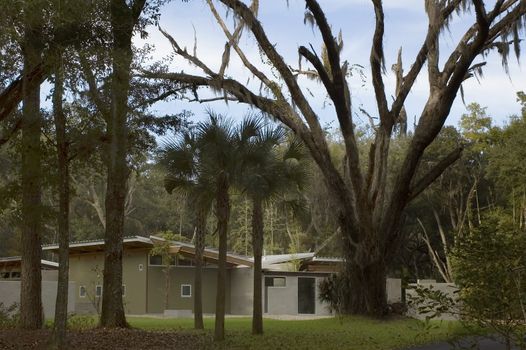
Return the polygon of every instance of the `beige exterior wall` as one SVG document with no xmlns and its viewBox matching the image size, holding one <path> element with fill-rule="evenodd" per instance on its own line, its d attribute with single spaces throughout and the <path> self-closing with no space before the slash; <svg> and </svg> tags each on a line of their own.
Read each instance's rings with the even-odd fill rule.
<svg viewBox="0 0 526 350">
<path fill-rule="evenodd" d="M 76 282 L 76 305 L 75 309 L 77 313 L 92 313 L 96 312 L 95 306 L 98 305 L 100 311 L 100 298 L 95 296 L 95 290 L 97 285 L 103 285 L 104 254 L 102 253 L 95 253 L 70 256 L 70 280 Z M 123 283 L 125 286 L 124 307 L 126 313 L 133 314 L 142 314 L 146 313 L 146 287 L 148 255 L 148 250 L 125 250 L 123 258 Z M 80 297 L 80 286 L 86 287 L 87 295 L 84 297 Z M 143 265 L 141 272 L 139 265 Z"/>
<path fill-rule="evenodd" d="M 170 295 L 168 305 L 168 310 L 189 310 L 193 311 L 194 295 L 194 267 L 172 267 L 170 273 Z M 147 313 L 164 313 L 165 295 L 165 282 L 164 267 L 160 266 L 148 266 L 148 298 Z M 203 303 L 203 312 L 211 314 L 215 312 L 215 304 L 217 280 L 217 268 L 205 267 L 203 270 L 203 289 L 202 293 Z M 227 270 L 226 307 L 226 313 L 230 313 L 230 282 L 231 270 Z M 192 297 L 181 297 L 181 284 L 191 285 L 192 293 Z"/>
</svg>

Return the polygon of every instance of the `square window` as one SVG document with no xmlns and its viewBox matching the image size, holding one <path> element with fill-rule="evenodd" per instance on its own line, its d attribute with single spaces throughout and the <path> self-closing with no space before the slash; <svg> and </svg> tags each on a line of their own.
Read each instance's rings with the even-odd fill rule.
<svg viewBox="0 0 526 350">
<path fill-rule="evenodd" d="M 79 289 L 79 297 L 81 298 L 85 298 L 87 294 L 87 291 L 85 286 L 80 286 Z"/>
<path fill-rule="evenodd" d="M 265 277 L 265 286 L 268 287 L 286 287 L 286 278 L 284 277 Z"/>
<path fill-rule="evenodd" d="M 9 279 L 10 277 L 10 272 L 0 272 L 0 279 Z"/>
<path fill-rule="evenodd" d="M 20 279 L 21 277 L 21 272 L 15 271 L 13 272 L 11 272 L 11 278 L 14 279 Z"/>
<path fill-rule="evenodd" d="M 149 265 L 154 266 L 162 266 L 163 264 L 162 260 L 162 256 L 160 255 L 150 255 L 149 260 Z"/>
<path fill-rule="evenodd" d="M 102 287 L 101 285 L 97 285 L 95 291 L 96 298 L 97 297 L 101 297 L 102 295 Z"/>
<path fill-rule="evenodd" d="M 186 298 L 188 298 L 192 296 L 191 289 L 191 285 L 189 284 L 182 284 L 181 287 L 181 297 Z"/>
</svg>

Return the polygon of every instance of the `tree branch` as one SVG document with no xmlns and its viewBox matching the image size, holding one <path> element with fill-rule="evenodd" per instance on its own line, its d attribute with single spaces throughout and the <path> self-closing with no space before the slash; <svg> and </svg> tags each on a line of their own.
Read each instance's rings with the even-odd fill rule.
<svg viewBox="0 0 526 350">
<path fill-rule="evenodd" d="M 15 123 L 4 135 L 0 136 L 0 147 L 2 146 L 10 140 L 18 131 L 21 128 L 22 124 L 22 119 L 21 117 L 16 119 Z"/>
<path fill-rule="evenodd" d="M 408 198 L 408 202 L 415 198 L 440 176 L 447 168 L 459 159 L 463 151 L 463 147 L 459 147 L 453 151 L 449 154 L 437 164 L 426 174 L 411 187 L 409 193 Z"/>
<path fill-rule="evenodd" d="M 376 23 L 371 47 L 370 60 L 372 77 L 372 81 L 380 117 L 380 123 L 388 125 L 394 123 L 388 108 L 385 92 L 385 88 L 382 75 L 384 63 L 383 41 L 384 29 L 384 15 L 382 1 L 380 0 L 372 0 L 374 6 Z"/>
</svg>

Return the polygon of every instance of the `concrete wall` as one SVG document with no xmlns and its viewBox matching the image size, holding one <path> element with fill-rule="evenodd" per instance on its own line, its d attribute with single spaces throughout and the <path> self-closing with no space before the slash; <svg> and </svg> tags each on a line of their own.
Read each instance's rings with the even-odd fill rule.
<svg viewBox="0 0 526 350">
<path fill-rule="evenodd" d="M 253 307 L 253 269 L 247 267 L 245 268 L 237 268 L 231 270 L 231 291 L 230 296 L 231 302 L 231 314 L 240 315 L 251 315 Z"/>
<path fill-rule="evenodd" d="M 193 310 L 194 296 L 194 267 L 172 267 L 170 273 L 170 295 L 168 305 L 169 310 Z M 164 313 L 165 307 L 165 282 L 164 267 L 160 266 L 148 266 L 147 305 L 147 313 Z M 203 288 L 202 292 L 203 308 L 204 313 L 215 313 L 215 305 L 217 282 L 217 268 L 213 267 L 204 267 L 202 276 L 203 280 L 202 282 Z M 230 280 L 231 270 L 227 270 L 226 293 L 226 313 L 230 313 Z M 181 297 L 181 284 L 188 284 L 192 286 L 192 297 Z"/>
<path fill-rule="evenodd" d="M 393 278 L 387 278 L 386 283 L 387 302 L 390 304 L 395 303 L 400 303 L 402 300 L 402 292 L 401 279 Z"/>
<path fill-rule="evenodd" d="M 415 287 L 420 286 L 426 288 L 431 288 L 434 290 L 439 291 L 445 294 L 449 297 L 455 300 L 457 299 L 457 294 L 458 288 L 456 285 L 448 283 L 438 283 L 431 281 L 419 281 L 419 284 L 409 284 L 408 288 L 405 290 L 406 296 L 406 302 L 408 306 L 407 316 L 419 319 L 425 319 L 428 314 L 423 314 L 418 311 L 418 306 L 410 302 L 411 298 L 416 296 Z M 454 315 L 449 313 L 445 313 L 433 319 L 442 320 L 455 320 L 459 319 L 458 315 Z"/>
<path fill-rule="evenodd" d="M 315 286 L 315 315 L 331 315 L 327 304 L 320 302 L 319 297 L 319 291 L 318 284 L 326 277 L 314 276 L 282 275 L 274 275 L 270 272 L 265 274 L 265 277 L 271 277 L 273 276 L 286 278 L 285 287 L 267 287 L 268 299 L 268 310 L 267 314 L 272 315 L 298 315 L 298 277 L 311 277 L 316 279 Z"/>
<path fill-rule="evenodd" d="M 313 276 L 289 275 L 277 274 L 273 275 L 270 271 L 264 275 L 269 277 L 273 276 L 286 278 L 286 287 L 268 287 L 268 314 L 275 315 L 298 315 L 298 277 L 309 277 L 316 278 L 315 311 L 315 315 L 331 315 L 328 304 L 322 303 L 319 299 L 319 284 L 327 277 L 319 276 Z M 401 302 L 402 296 L 401 283 L 401 279 L 388 278 L 386 281 L 387 297 L 389 303 Z M 265 298 L 264 293 L 262 298 Z"/>
<path fill-rule="evenodd" d="M 75 281 L 77 285 L 76 290 L 77 301 L 75 311 L 78 313 L 95 313 L 97 306 L 100 311 L 101 302 L 101 298 L 96 297 L 96 286 L 103 284 L 104 254 L 101 252 L 88 254 L 74 255 L 70 255 L 70 280 Z M 126 313 L 135 314 L 142 314 L 146 313 L 146 286 L 148 255 L 148 250 L 125 250 L 123 257 L 123 284 L 125 285 L 124 306 Z M 85 286 L 87 293 L 85 297 L 80 297 L 80 287 Z"/>
<path fill-rule="evenodd" d="M 57 282 L 53 281 L 42 281 L 42 301 L 45 319 L 51 319 L 54 317 L 57 288 Z M 20 302 L 20 281 L 0 281 L 0 302 L 7 306 Z M 68 313 L 74 312 L 75 304 L 75 300 L 77 287 L 75 282 L 69 282 L 68 305 Z"/>
</svg>

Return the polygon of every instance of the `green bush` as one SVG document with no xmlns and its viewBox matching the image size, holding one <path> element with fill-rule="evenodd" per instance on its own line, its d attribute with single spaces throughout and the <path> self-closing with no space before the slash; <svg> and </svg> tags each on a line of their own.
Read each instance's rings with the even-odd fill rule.
<svg viewBox="0 0 526 350">
<path fill-rule="evenodd" d="M 460 289 L 459 295 L 462 306 L 462 315 L 465 320 L 479 325 L 507 339 L 507 349 L 514 343 L 522 349 L 526 348 L 523 337 L 526 320 L 526 234 L 514 225 L 512 220 L 501 212 L 495 211 L 484 217 L 482 224 L 466 233 L 458 239 L 457 245 L 453 251 L 452 258 L 455 274 L 455 281 Z"/>
<path fill-rule="evenodd" d="M 97 324 L 97 318 L 92 315 L 78 315 L 72 314 L 68 319 L 68 328 L 75 330 L 85 330 L 94 328 Z"/>
<path fill-rule="evenodd" d="M 5 306 L 4 304 L 0 302 L 0 328 L 13 328 L 17 326 L 19 318 L 19 307 L 18 303 L 14 303 L 9 306 Z"/>
<path fill-rule="evenodd" d="M 328 304 L 330 311 L 338 314 L 342 313 L 343 309 L 344 301 L 344 289 L 349 287 L 348 279 L 343 275 L 345 274 L 333 274 L 328 277 L 320 282 L 318 286 L 319 290 L 319 300 Z"/>
</svg>

